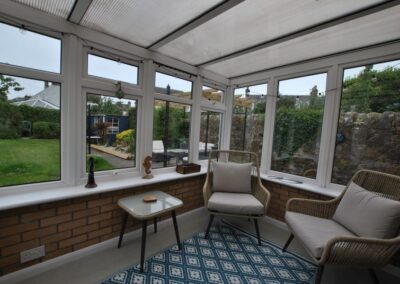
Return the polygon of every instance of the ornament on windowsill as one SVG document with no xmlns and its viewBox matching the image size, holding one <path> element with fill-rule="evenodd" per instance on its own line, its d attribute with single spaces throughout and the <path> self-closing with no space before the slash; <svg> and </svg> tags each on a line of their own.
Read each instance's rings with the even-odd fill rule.
<svg viewBox="0 0 400 284">
<path fill-rule="evenodd" d="M 118 99 L 122 99 L 125 95 L 125 94 L 122 90 L 122 82 L 120 81 L 119 80 L 116 84 L 117 90 L 115 94 L 115 95 Z"/>
<path fill-rule="evenodd" d="M 94 161 L 93 157 L 90 157 L 89 160 L 89 165 L 88 180 L 86 185 L 84 186 L 87 188 L 93 188 L 97 187 L 97 184 L 95 183 L 94 172 Z"/>
<path fill-rule="evenodd" d="M 142 166 L 143 164 L 145 175 L 141 178 L 146 179 L 151 179 L 155 177 L 151 174 L 152 158 L 151 156 L 146 156 L 143 161 Z"/>
</svg>

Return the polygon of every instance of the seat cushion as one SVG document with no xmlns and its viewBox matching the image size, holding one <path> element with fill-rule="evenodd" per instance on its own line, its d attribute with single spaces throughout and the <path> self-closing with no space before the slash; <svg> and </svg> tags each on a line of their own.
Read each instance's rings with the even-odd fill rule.
<svg viewBox="0 0 400 284">
<path fill-rule="evenodd" d="M 332 219 L 339 223 L 357 235 L 364 237 L 379 238 L 392 238 L 396 236 L 399 230 L 400 222 L 400 202 L 382 197 L 373 192 L 367 190 L 352 182 L 349 186 L 337 208 Z"/>
<path fill-rule="evenodd" d="M 285 217 L 286 222 L 289 227 L 298 240 L 300 240 L 308 251 L 313 256 L 317 259 L 321 258 L 323 250 L 329 240 L 339 236 L 355 236 L 354 234 L 341 225 L 330 219 L 326 219 L 293 212 L 286 212 Z"/>
<path fill-rule="evenodd" d="M 214 192 L 208 201 L 208 209 L 213 211 L 217 211 L 221 213 L 237 214 L 242 215 L 264 215 L 264 206 L 251 194 L 236 193 Z"/>
<path fill-rule="evenodd" d="M 213 184 L 212 188 L 214 192 L 223 192 L 246 193 L 251 193 L 251 163 L 243 163 L 245 164 L 227 162 L 229 163 L 218 162 L 212 161 L 213 173 Z"/>
</svg>

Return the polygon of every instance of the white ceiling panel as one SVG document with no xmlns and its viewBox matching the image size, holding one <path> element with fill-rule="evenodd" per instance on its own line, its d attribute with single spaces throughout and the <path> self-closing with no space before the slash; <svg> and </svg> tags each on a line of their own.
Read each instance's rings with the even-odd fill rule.
<svg viewBox="0 0 400 284">
<path fill-rule="evenodd" d="M 82 25 L 117 37 L 123 39 L 141 46 L 147 47 L 168 34 L 200 15 L 221 2 L 223 0 L 167 0 L 93 0 L 81 22 Z"/>
<path fill-rule="evenodd" d="M 379 0 L 360 0 L 356 1 L 340 0 L 303 0 L 299 1 L 287 0 L 250 0 L 242 3 L 162 47 L 157 50 L 160 52 L 166 54 L 172 57 L 178 58 L 188 63 L 196 65 L 210 60 L 278 37 L 358 10 L 385 1 Z"/>
<path fill-rule="evenodd" d="M 400 7 L 396 6 L 386 10 L 360 18 L 320 31 L 276 45 L 220 62 L 211 65 L 205 66 L 206 69 L 220 74 L 229 78 L 261 70 L 267 69 L 322 56 L 392 40 L 400 39 Z"/>
<path fill-rule="evenodd" d="M 66 19 L 70 13 L 73 7 L 75 0 L 56 0 L 58 1 L 52 0 L 11 0 L 42 11 L 47 13 L 61 17 Z"/>
</svg>

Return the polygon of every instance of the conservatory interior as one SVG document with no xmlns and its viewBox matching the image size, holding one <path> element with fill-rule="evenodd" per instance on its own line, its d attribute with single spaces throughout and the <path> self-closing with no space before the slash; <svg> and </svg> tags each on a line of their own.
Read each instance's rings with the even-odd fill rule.
<svg viewBox="0 0 400 284">
<path fill-rule="evenodd" d="M 400 283 L 400 1 L 366 0 L 349 1 L 341 0 L 167 0 L 1 0 L 0 9 L 0 283 L 290 283 Z"/>
</svg>

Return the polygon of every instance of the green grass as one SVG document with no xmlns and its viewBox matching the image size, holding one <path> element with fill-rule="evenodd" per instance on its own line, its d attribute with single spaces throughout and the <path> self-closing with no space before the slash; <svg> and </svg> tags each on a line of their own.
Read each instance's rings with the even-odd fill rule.
<svg viewBox="0 0 400 284">
<path fill-rule="evenodd" d="M 111 170 L 114 169 L 112 165 L 103 158 L 101 156 L 97 155 L 90 155 L 90 157 L 93 157 L 94 161 L 94 169 L 95 173 L 97 171 Z M 87 160 L 87 171 L 89 170 L 89 166 L 88 159 Z"/>
<path fill-rule="evenodd" d="M 0 186 L 8 186 L 22 184 L 60 180 L 60 141 L 56 139 L 0 139 Z"/>
</svg>

